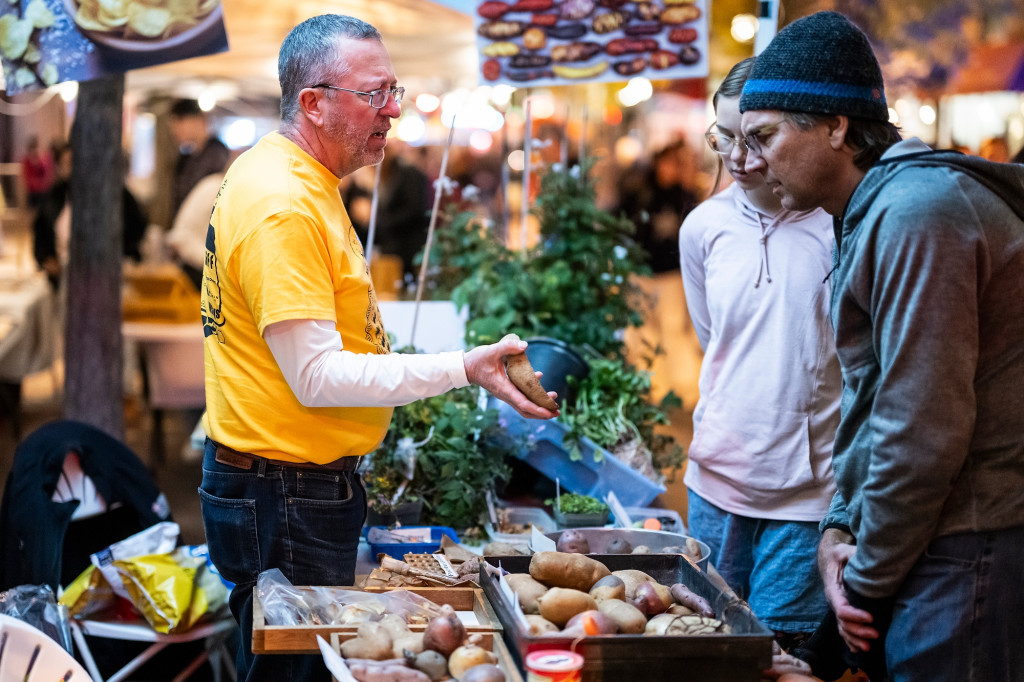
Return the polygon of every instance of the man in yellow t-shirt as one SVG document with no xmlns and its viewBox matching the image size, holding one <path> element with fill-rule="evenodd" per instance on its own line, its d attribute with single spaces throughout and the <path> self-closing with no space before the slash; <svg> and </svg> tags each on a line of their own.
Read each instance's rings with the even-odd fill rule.
<svg viewBox="0 0 1024 682">
<path fill-rule="evenodd" d="M 297 585 L 348 585 L 353 583 L 358 540 L 366 512 L 365 490 L 356 469 L 361 456 L 377 448 L 388 428 L 393 407 L 471 384 L 480 385 L 527 417 L 546 419 L 558 414 L 531 403 L 504 374 L 503 357 L 526 349 L 523 342 L 507 341 L 462 352 L 421 355 L 391 354 L 363 253 L 339 194 L 339 179 L 361 167 L 382 162 L 390 121 L 399 116 L 402 93 L 380 35 L 372 26 L 351 17 L 324 14 L 300 23 L 284 41 L 279 58 L 283 124 L 240 157 L 228 170 L 212 213 L 207 235 L 202 298 L 205 350 L 207 410 L 203 423 L 207 433 L 200 498 L 211 559 L 225 578 L 235 583 L 229 604 L 243 631 L 237 666 L 239 680 L 329 680 L 319 656 L 252 655 L 252 590 L 261 571 L 276 568 Z"/>
</svg>

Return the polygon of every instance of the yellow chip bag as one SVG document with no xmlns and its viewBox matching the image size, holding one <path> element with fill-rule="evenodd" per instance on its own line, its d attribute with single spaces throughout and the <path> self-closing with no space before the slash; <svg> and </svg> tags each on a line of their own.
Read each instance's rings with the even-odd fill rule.
<svg viewBox="0 0 1024 682">
<path fill-rule="evenodd" d="M 27 49 L 31 35 L 34 29 L 30 21 L 19 19 L 13 14 L 6 14 L 0 17 L 0 52 L 6 58 L 12 60 L 20 58 Z"/>
</svg>

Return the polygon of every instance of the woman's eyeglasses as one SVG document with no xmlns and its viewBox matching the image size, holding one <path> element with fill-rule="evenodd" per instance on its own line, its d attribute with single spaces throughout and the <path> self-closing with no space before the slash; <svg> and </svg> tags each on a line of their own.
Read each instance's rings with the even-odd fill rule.
<svg viewBox="0 0 1024 682">
<path fill-rule="evenodd" d="M 717 122 L 714 122 L 705 134 L 705 138 L 710 148 L 716 153 L 724 156 L 731 154 L 736 146 L 739 145 L 742 152 L 746 154 L 747 148 L 746 141 L 742 137 L 738 139 L 724 134 L 716 130 Z"/>
</svg>

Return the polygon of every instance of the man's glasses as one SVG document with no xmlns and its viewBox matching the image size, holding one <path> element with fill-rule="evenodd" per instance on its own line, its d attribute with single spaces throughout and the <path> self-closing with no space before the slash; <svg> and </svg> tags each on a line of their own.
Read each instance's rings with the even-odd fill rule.
<svg viewBox="0 0 1024 682">
<path fill-rule="evenodd" d="M 405 87 L 393 87 L 386 89 L 380 89 L 368 92 L 355 90 L 322 83 L 310 87 L 317 88 L 325 88 L 353 93 L 359 95 L 364 95 L 369 97 L 369 105 L 373 108 L 380 109 L 386 106 L 390 98 L 394 98 L 396 104 L 401 104 L 405 91 Z"/>
<path fill-rule="evenodd" d="M 768 142 L 782 124 L 789 120 L 785 117 L 776 122 L 764 125 L 756 128 L 743 137 L 748 151 L 758 156 L 763 155 L 764 150 Z"/>
<path fill-rule="evenodd" d="M 742 137 L 738 139 L 724 134 L 716 130 L 717 122 L 714 122 L 705 134 L 705 138 L 710 148 L 715 152 L 723 156 L 731 154 L 735 147 L 739 144 L 741 152 L 745 153 L 747 149 L 746 141 Z"/>
</svg>

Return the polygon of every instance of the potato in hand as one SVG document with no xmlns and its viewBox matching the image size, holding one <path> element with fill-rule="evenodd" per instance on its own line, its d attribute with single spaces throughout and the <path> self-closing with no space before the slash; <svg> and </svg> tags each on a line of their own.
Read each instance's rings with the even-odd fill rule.
<svg viewBox="0 0 1024 682">
<path fill-rule="evenodd" d="M 504 361 L 506 373 L 511 382 L 536 405 L 553 411 L 558 410 L 558 404 L 548 394 L 541 384 L 532 365 L 524 352 L 517 355 L 505 356 Z M 510 338 L 518 339 L 517 335 L 509 334 L 503 340 Z"/>
</svg>

